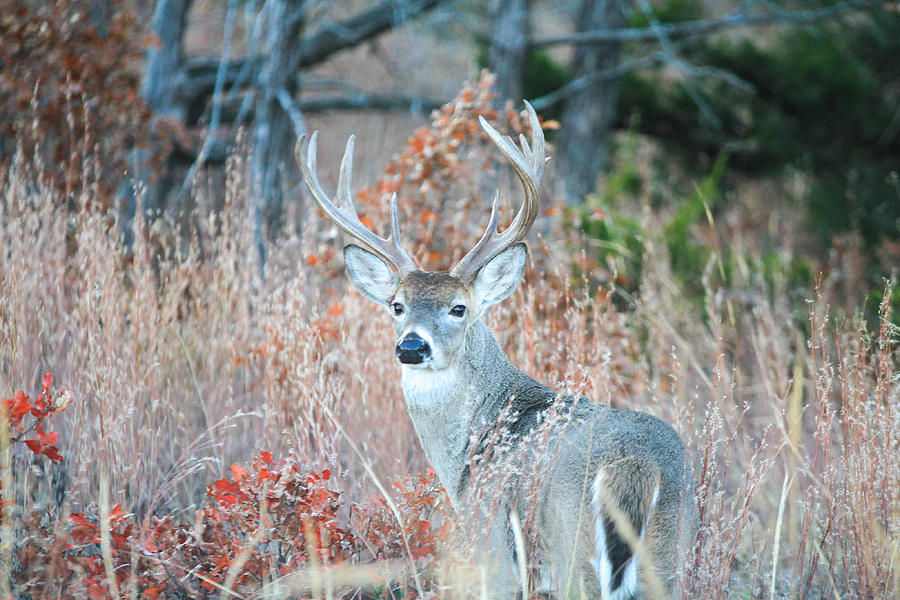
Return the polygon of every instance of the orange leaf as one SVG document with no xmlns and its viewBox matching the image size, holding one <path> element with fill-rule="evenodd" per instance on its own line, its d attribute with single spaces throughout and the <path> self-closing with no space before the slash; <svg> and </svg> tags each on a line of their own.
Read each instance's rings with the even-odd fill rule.
<svg viewBox="0 0 900 600">
<path fill-rule="evenodd" d="M 233 464 L 230 468 L 230 470 L 233 474 L 235 482 L 238 482 L 245 478 L 247 474 L 247 472 L 243 467 L 238 464 Z"/>
<path fill-rule="evenodd" d="M 21 421 L 23 417 L 29 413 L 32 409 L 29 398 L 25 395 L 23 391 L 19 391 L 10 399 L 3 399 L 3 409 L 7 414 L 10 426 L 14 426 L 22 430 Z"/>
</svg>

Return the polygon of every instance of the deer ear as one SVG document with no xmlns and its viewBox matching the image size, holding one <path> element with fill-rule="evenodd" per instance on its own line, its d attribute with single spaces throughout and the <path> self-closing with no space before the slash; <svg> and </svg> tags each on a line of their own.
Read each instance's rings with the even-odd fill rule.
<svg viewBox="0 0 900 600">
<path fill-rule="evenodd" d="M 395 295 L 399 282 L 399 278 L 389 266 L 380 258 L 371 252 L 353 244 L 344 247 L 344 257 L 349 276 L 356 288 L 367 298 L 379 304 L 384 305 Z"/>
<path fill-rule="evenodd" d="M 520 282 L 524 273 L 527 255 L 526 245 L 520 242 L 512 245 L 492 259 L 478 271 L 473 284 L 476 297 L 482 310 L 507 298 L 516 288 Z"/>
</svg>

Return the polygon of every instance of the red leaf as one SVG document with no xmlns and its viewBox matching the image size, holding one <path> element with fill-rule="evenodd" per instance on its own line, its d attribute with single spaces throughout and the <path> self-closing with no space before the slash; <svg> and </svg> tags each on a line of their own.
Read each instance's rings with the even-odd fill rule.
<svg viewBox="0 0 900 600">
<path fill-rule="evenodd" d="M 235 482 L 238 482 L 245 478 L 247 474 L 247 472 L 241 465 L 237 464 L 233 464 L 230 469 L 234 477 Z"/>
<path fill-rule="evenodd" d="M 63 458 L 59 453 L 59 449 L 54 445 L 58 442 L 59 434 L 56 432 L 45 433 L 39 423 L 36 430 L 38 438 L 33 440 L 25 440 L 25 444 L 36 454 L 46 456 L 55 462 L 62 462 Z"/>
<path fill-rule="evenodd" d="M 21 430 L 21 419 L 32 410 L 29 398 L 25 395 L 23 391 L 19 391 L 10 399 L 3 399 L 3 410 L 7 412 L 7 416 L 10 426 L 15 426 Z"/>
<path fill-rule="evenodd" d="M 277 481 L 278 476 L 267 469 L 261 467 L 258 471 L 258 482 L 261 483 L 266 480 Z"/>
<path fill-rule="evenodd" d="M 81 512 L 70 515 L 70 519 L 74 522 L 74 527 L 70 534 L 72 541 L 77 545 L 82 545 L 99 541 L 96 525 L 87 520 Z"/>
<path fill-rule="evenodd" d="M 245 494 L 240 489 L 237 484 L 224 478 L 214 482 L 208 489 L 207 494 L 212 497 L 218 502 L 226 507 L 231 507 L 240 500 L 242 501 L 246 499 Z"/>
</svg>

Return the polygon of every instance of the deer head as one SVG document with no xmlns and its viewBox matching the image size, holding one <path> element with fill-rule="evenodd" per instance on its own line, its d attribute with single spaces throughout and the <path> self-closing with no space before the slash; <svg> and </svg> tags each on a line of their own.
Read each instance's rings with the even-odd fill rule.
<svg viewBox="0 0 900 600">
<path fill-rule="evenodd" d="M 325 192 L 316 175 L 316 151 L 318 132 L 314 133 L 306 146 L 304 136 L 298 141 L 295 152 L 304 180 L 317 203 L 333 223 L 357 241 L 344 248 L 345 261 L 351 281 L 365 297 L 387 308 L 394 320 L 397 336 L 396 354 L 401 363 L 412 368 L 438 370 L 452 366 L 460 359 L 467 330 L 480 319 L 488 307 L 505 299 L 516 289 L 523 275 L 526 261 L 526 247 L 522 241 L 538 215 L 540 182 L 546 160 L 543 133 L 533 108 L 526 102 L 532 140 L 531 146 L 522 135 L 519 146 L 498 132 L 480 116 L 480 124 L 494 143 L 512 164 L 524 188 L 524 201 L 509 227 L 499 233 L 499 192 L 495 194 L 488 224 L 481 239 L 450 271 L 428 272 L 420 270 L 401 244 L 396 193 L 391 197 L 391 231 L 387 238 L 379 237 L 360 222 L 352 200 L 351 183 L 354 136 L 349 137 L 340 167 L 336 202 Z"/>
</svg>

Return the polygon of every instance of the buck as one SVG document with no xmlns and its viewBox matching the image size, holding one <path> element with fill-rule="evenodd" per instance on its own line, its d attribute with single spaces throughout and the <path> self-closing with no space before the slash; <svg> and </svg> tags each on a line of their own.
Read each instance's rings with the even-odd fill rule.
<svg viewBox="0 0 900 600">
<path fill-rule="evenodd" d="M 518 286 L 526 267 L 525 237 L 539 213 L 540 182 L 546 159 L 543 132 L 533 109 L 526 103 L 532 144 L 520 135 L 520 147 L 480 118 L 482 128 L 513 167 L 524 188 L 524 201 L 507 229 L 498 233 L 498 191 L 482 238 L 450 271 L 421 271 L 401 245 L 396 194 L 391 199 L 389 237 L 381 238 L 360 222 L 351 199 L 351 179 L 354 138 L 349 137 L 340 168 L 336 203 L 325 192 L 316 175 L 317 131 L 306 144 L 301 136 L 295 154 L 306 184 L 319 207 L 335 225 L 358 242 L 343 249 L 350 279 L 363 296 L 389 310 L 397 333 L 396 356 L 401 365 L 403 391 L 409 414 L 425 453 L 456 507 L 474 493 L 473 469 L 507 454 L 485 451 L 484 441 L 501 428 L 503 443 L 512 446 L 520 462 L 541 474 L 532 480 L 540 487 L 524 493 L 511 484 L 496 490 L 497 520 L 485 534 L 486 555 L 500 567 L 492 578 L 494 597 L 513 598 L 515 582 L 515 545 L 506 521 L 510 514 L 533 513 L 533 527 L 546 577 L 559 598 L 599 598 L 613 600 L 671 595 L 679 556 L 687 550 L 693 519 L 693 491 L 683 443 L 670 425 L 650 415 L 630 410 L 616 410 L 579 396 L 556 393 L 514 367 L 482 319 L 486 309 L 508 297 Z M 531 435 L 549 422 L 552 428 L 546 436 Z M 564 417 L 552 422 L 546 416 L 549 410 Z"/>
</svg>

